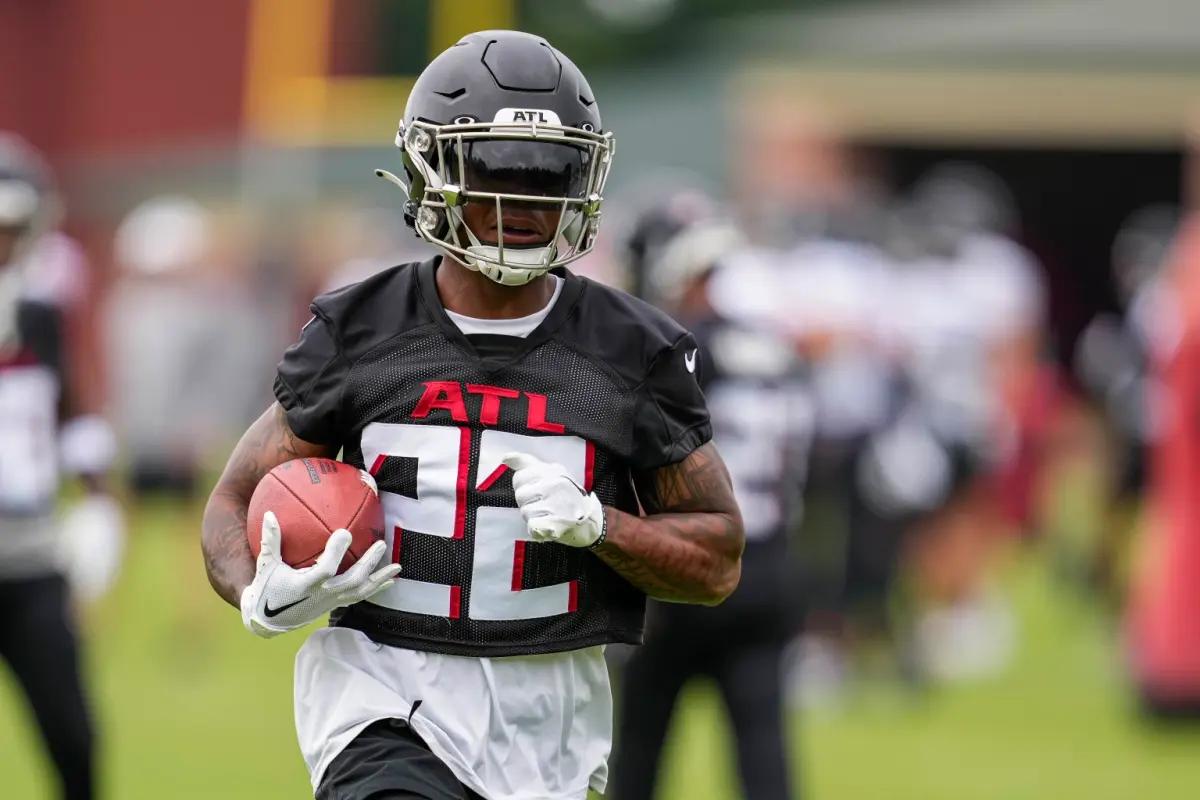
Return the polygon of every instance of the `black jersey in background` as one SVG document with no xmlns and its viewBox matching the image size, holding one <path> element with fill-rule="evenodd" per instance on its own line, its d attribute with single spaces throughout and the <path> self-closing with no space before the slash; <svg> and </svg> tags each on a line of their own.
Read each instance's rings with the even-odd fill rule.
<svg viewBox="0 0 1200 800">
<path fill-rule="evenodd" d="M 788 344 L 771 335 L 713 316 L 689 321 L 700 350 L 695 363 L 712 415 L 714 441 L 729 469 L 747 535 L 739 587 L 721 606 L 709 607 L 652 602 L 649 607 L 645 646 L 633 650 L 622 674 L 620 728 L 615 743 L 612 794 L 622 800 L 649 800 L 654 797 L 662 749 L 680 692 L 693 677 L 711 678 L 725 701 L 734 733 L 743 793 L 748 800 L 771 800 L 793 796 L 783 721 L 783 653 L 800 620 L 800 598 L 788 556 L 788 534 L 797 517 L 814 417 L 806 383 Z"/>
<path fill-rule="evenodd" d="M 55 306 L 23 300 L 16 305 L 16 338 L 0 348 L 0 579 L 49 575 L 57 572 L 57 545 L 52 515 L 59 487 L 59 460 L 58 429 L 64 401 L 63 349 L 61 317 Z"/>
<path fill-rule="evenodd" d="M 800 598 L 788 557 L 788 534 L 797 526 L 813 431 L 814 413 L 806 375 L 790 347 L 770 332 L 757 330 L 715 314 L 701 319 L 685 320 L 692 331 L 698 348 L 696 371 L 711 414 L 714 440 L 730 473 L 746 533 L 746 546 L 742 561 L 742 578 L 736 591 L 721 606 L 710 608 L 664 603 L 653 604 L 650 621 L 651 628 L 694 625 L 707 629 L 727 623 L 743 635 L 761 626 L 763 636 L 786 637 L 798 620 Z"/>
</svg>

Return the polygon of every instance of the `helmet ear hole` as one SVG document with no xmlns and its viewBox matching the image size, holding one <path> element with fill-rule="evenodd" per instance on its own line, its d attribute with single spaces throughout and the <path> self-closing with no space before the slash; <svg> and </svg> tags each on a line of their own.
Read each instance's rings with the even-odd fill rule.
<svg viewBox="0 0 1200 800">
<path fill-rule="evenodd" d="M 447 226 L 444 214 L 429 206 L 422 205 L 417 209 L 416 219 L 416 223 L 419 229 L 429 235 L 440 238 Z"/>
<path fill-rule="evenodd" d="M 417 215 L 419 211 L 419 204 L 411 200 L 406 200 L 403 205 L 403 217 L 406 224 L 410 227 L 415 229 Z"/>
</svg>

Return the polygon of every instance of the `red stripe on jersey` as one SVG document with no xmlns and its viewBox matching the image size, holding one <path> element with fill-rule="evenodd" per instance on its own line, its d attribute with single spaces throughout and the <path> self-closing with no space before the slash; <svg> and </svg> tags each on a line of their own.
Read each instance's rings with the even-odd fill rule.
<svg viewBox="0 0 1200 800">
<path fill-rule="evenodd" d="M 9 357 L 5 358 L 0 358 L 0 370 L 33 366 L 38 365 L 39 361 L 35 353 L 31 350 L 27 348 L 21 348 Z"/>
<path fill-rule="evenodd" d="M 461 586 L 453 584 L 450 588 L 449 618 L 456 619 L 460 618 L 461 604 Z"/>
<path fill-rule="evenodd" d="M 403 529 L 398 524 L 394 529 L 392 548 L 392 563 L 398 564 L 401 562 L 402 542 Z"/>
<path fill-rule="evenodd" d="M 369 474 L 375 477 L 385 462 L 387 457 L 386 454 L 379 454 L 375 460 L 369 470 Z"/>
<path fill-rule="evenodd" d="M 584 479 L 584 489 L 589 492 L 593 491 L 594 475 L 595 447 L 592 441 L 586 440 L 585 470 Z"/>
<path fill-rule="evenodd" d="M 470 453 L 471 433 L 469 428 L 460 428 L 460 447 L 456 488 L 455 524 L 453 538 L 460 539 L 464 537 L 467 506 L 467 499 L 468 475 L 470 467 Z"/>
<path fill-rule="evenodd" d="M 485 492 L 489 490 L 504 474 L 508 468 L 506 464 L 500 464 L 494 471 L 485 478 L 483 482 L 478 485 L 478 491 Z"/>
<path fill-rule="evenodd" d="M 569 585 L 568 613 L 576 612 L 578 608 L 579 582 L 578 580 L 570 580 Z"/>
<path fill-rule="evenodd" d="M 520 591 L 523 587 L 523 575 L 526 551 L 526 541 L 516 541 L 514 544 L 514 554 L 511 591 Z"/>
</svg>

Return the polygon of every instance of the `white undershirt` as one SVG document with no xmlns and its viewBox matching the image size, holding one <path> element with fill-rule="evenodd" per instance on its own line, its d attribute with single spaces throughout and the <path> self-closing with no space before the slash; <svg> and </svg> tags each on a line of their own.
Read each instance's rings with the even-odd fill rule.
<svg viewBox="0 0 1200 800">
<path fill-rule="evenodd" d="M 314 633 L 297 654 L 295 670 L 295 715 L 299 741 L 315 791 L 329 763 L 371 722 L 385 718 L 411 719 L 411 727 L 459 780 L 489 800 L 585 800 L 588 788 L 604 792 L 612 734 L 612 698 L 603 646 L 535 656 L 489 657 L 454 656 L 375 644 L 363 633 L 345 628 L 327 628 Z M 561 293 L 564 281 L 555 275 L 554 295 L 542 310 L 518 319 L 477 319 L 445 310 L 463 334 L 493 334 L 526 337 L 547 317 Z"/>
<path fill-rule="evenodd" d="M 504 335 L 524 338 L 530 335 L 548 315 L 560 296 L 565 281 L 557 276 L 549 275 L 555 284 L 552 296 L 546 305 L 541 310 L 524 317 L 504 319 L 484 319 L 466 316 L 445 308 L 447 316 L 464 335 L 483 334 Z"/>
</svg>

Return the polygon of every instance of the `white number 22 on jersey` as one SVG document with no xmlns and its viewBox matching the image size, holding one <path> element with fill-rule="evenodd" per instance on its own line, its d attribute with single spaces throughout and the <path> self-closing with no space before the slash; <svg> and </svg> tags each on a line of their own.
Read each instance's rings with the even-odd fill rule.
<svg viewBox="0 0 1200 800">
<path fill-rule="evenodd" d="M 394 560 L 398 560 L 406 531 L 455 539 L 463 538 L 468 510 L 467 493 L 470 470 L 471 430 L 465 427 L 386 423 L 372 423 L 363 430 L 361 445 L 364 462 L 374 474 L 389 456 L 416 459 L 416 498 L 381 490 L 388 544 Z M 579 591 L 576 580 L 534 588 L 520 587 L 528 535 L 523 518 L 517 508 L 482 506 L 475 510 L 474 549 L 468 617 L 478 620 L 508 620 L 537 618 L 575 611 Z M 523 452 L 565 466 L 576 481 L 585 487 L 591 480 L 591 454 L 588 442 L 572 435 L 530 436 L 486 429 L 481 433 L 475 490 L 485 491 L 506 471 L 500 460 L 509 452 Z M 461 586 L 409 579 L 401 576 L 391 586 L 374 596 L 369 602 L 402 611 L 454 618 L 461 617 Z"/>
</svg>

